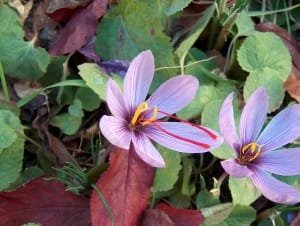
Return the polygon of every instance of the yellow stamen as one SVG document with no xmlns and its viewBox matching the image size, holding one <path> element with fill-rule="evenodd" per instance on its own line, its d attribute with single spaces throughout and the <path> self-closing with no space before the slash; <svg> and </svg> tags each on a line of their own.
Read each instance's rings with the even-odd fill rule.
<svg viewBox="0 0 300 226">
<path fill-rule="evenodd" d="M 257 143 L 250 143 L 246 145 L 242 148 L 241 152 L 243 156 L 244 155 L 247 156 L 247 161 L 250 162 L 256 159 L 259 155 L 261 151 L 262 147 L 262 145 L 258 145 Z M 250 151 L 251 155 L 247 155 L 247 151 Z"/>
<path fill-rule="evenodd" d="M 149 124 L 155 120 L 158 113 L 158 109 L 156 105 L 153 109 L 153 113 L 151 117 L 148 119 L 147 119 L 140 123 L 142 126 L 148 125 Z"/>
<path fill-rule="evenodd" d="M 141 114 L 149 109 L 148 104 L 147 102 L 142 102 L 137 108 L 131 121 L 131 125 L 133 126 L 136 125 L 138 119 Z"/>
</svg>

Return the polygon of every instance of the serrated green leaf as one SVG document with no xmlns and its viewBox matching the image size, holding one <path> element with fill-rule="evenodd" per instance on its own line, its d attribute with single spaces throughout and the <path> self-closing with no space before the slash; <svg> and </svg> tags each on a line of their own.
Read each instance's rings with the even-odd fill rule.
<svg viewBox="0 0 300 226">
<path fill-rule="evenodd" d="M 50 124 L 55 127 L 58 127 L 64 134 L 71 135 L 75 134 L 80 127 L 82 121 L 81 117 L 77 117 L 69 114 L 70 113 L 63 113 L 61 114 L 56 116 L 51 119 Z"/>
<path fill-rule="evenodd" d="M 22 27 L 20 21 L 19 16 L 16 11 L 11 8 L 7 5 L 3 4 L 0 4 L 0 32 L 1 36 L 5 33 L 14 33 L 14 35 L 21 39 L 24 35 L 24 30 L 23 32 Z"/>
<path fill-rule="evenodd" d="M 170 5 L 168 9 L 167 8 L 165 12 L 167 16 L 169 16 L 178 12 L 179 11 L 183 10 L 186 7 L 193 1 L 191 0 L 172 0 Z"/>
<path fill-rule="evenodd" d="M 178 175 L 181 168 L 180 159 L 180 154 L 176 152 L 167 149 L 161 146 L 157 146 L 164 159 L 166 163 L 166 167 L 157 169 L 156 172 L 151 190 L 153 192 L 159 192 L 171 190 L 178 179 Z"/>
<path fill-rule="evenodd" d="M 225 221 L 216 225 L 221 226 L 231 226 L 235 225 L 244 226 L 249 226 L 254 221 L 256 217 L 256 213 L 254 209 L 251 207 L 247 206 L 243 206 L 235 205 L 233 209 L 229 216 L 224 220 Z"/>
<path fill-rule="evenodd" d="M 81 100 L 76 99 L 74 101 L 73 99 L 73 104 L 69 106 L 68 111 L 68 113 L 63 113 L 59 115 L 53 117 L 50 122 L 51 125 L 60 128 L 62 132 L 68 135 L 72 135 L 75 134 L 80 127 L 82 120 L 83 115 L 84 117 L 84 113 L 82 110 L 82 105 L 80 101 Z"/>
<path fill-rule="evenodd" d="M 246 206 L 250 204 L 258 198 L 261 194 L 256 188 L 253 184 L 249 178 L 237 178 L 229 176 L 229 186 L 234 204 L 244 205 Z"/>
<path fill-rule="evenodd" d="M 70 115 L 81 118 L 84 116 L 84 112 L 82 110 L 82 104 L 80 100 L 76 99 L 74 99 L 73 102 L 73 104 L 69 106 L 68 111 Z"/>
<path fill-rule="evenodd" d="M 244 99 L 247 100 L 256 89 L 262 86 L 266 88 L 269 99 L 269 112 L 271 112 L 279 108 L 284 98 L 285 92 L 282 80 L 281 80 L 276 76 L 272 73 L 272 70 L 266 69 L 261 74 L 255 73 L 249 75 L 245 83 L 243 93 Z"/>
<path fill-rule="evenodd" d="M 225 204 L 220 204 L 210 207 L 206 208 L 202 208 L 201 211 L 202 215 L 203 215 L 205 220 L 203 224 L 201 225 L 206 226 L 216 225 L 219 223 L 225 220 L 233 210 L 233 206 L 232 203 L 223 203 Z"/>
<path fill-rule="evenodd" d="M 79 99 L 81 101 L 83 109 L 87 111 L 92 111 L 96 109 L 100 106 L 101 101 L 98 95 L 91 89 L 87 87 L 81 87 L 79 88 L 78 88 L 75 94 L 75 98 Z"/>
<path fill-rule="evenodd" d="M 201 210 L 203 208 L 207 208 L 207 207 L 216 205 L 220 203 L 218 196 L 217 196 L 210 192 L 204 190 L 199 192 L 196 197 L 196 203 L 197 209 Z"/>
<path fill-rule="evenodd" d="M 255 211 L 252 207 L 246 206 L 241 206 L 239 205 L 233 206 L 230 204 L 221 204 L 216 206 L 202 209 L 202 214 L 204 215 L 205 219 L 204 223 L 201 225 L 206 226 L 216 225 L 219 226 L 232 226 L 236 225 L 243 226 L 249 226 L 255 219 L 255 215 L 256 217 Z"/>
<path fill-rule="evenodd" d="M 1 36 L 0 43 L 0 53 L 1 51 L 0 60 L 2 63 L 4 70 L 5 74 L 17 78 L 27 80 L 34 80 L 39 78 L 43 76 L 46 71 L 47 67 L 50 62 L 50 58 L 46 50 L 39 47 L 35 48 L 31 42 L 26 42 L 21 39 L 17 37 L 12 33 L 8 33 Z"/>
<path fill-rule="evenodd" d="M 289 51 L 282 41 L 278 36 L 273 33 L 269 32 L 256 32 L 255 34 L 248 37 L 243 43 L 238 51 L 238 61 L 241 67 L 246 71 L 250 73 L 250 76 L 254 74 L 257 75 L 263 75 L 267 73 L 271 73 L 276 76 L 284 82 L 287 78 L 291 70 L 292 65 L 291 58 Z"/>
<path fill-rule="evenodd" d="M 6 110 L 0 110 L 0 124 L 7 125 L 7 126 L 1 128 L 1 136 L 6 136 L 5 134 L 7 131 L 10 135 L 12 129 L 17 137 L 11 144 L 3 149 L 0 154 L 0 190 L 3 190 L 9 187 L 11 183 L 17 179 L 22 168 L 23 155 L 24 147 L 24 140 L 21 134 L 23 134 L 23 128 L 17 116 L 11 112 Z M 10 128 L 10 133 L 7 129 L 8 124 Z"/>
<path fill-rule="evenodd" d="M 4 110 L 0 110 L 0 126 L 1 130 L 0 143 L 0 155 L 4 149 L 8 147 L 15 142 L 18 137 L 18 135 L 16 131 L 22 131 L 22 126 L 21 128 L 20 122 L 18 118 L 15 114 L 10 111 Z"/>
<path fill-rule="evenodd" d="M 90 63 L 85 63 L 78 66 L 79 72 L 79 74 L 86 83 L 86 85 L 90 88 L 98 95 L 101 100 L 105 100 L 106 98 L 106 86 L 107 82 L 109 79 L 108 75 L 101 71 L 97 65 L 98 64 Z"/>
<path fill-rule="evenodd" d="M 238 29 L 238 36 L 248 36 L 254 33 L 255 32 L 255 28 L 254 23 L 245 10 L 243 10 L 237 17 L 235 22 Z"/>
<path fill-rule="evenodd" d="M 210 102 L 206 105 L 205 106 L 201 116 L 201 124 L 208 127 L 213 129 L 216 131 L 220 131 L 219 128 L 219 114 L 221 106 L 225 98 L 225 96 L 223 99 L 215 100 Z M 223 159 L 228 159 L 234 157 L 234 152 L 231 147 L 225 143 L 224 142 L 221 146 L 213 150 L 211 153 L 212 154 L 217 157 Z M 236 106 L 234 104 L 235 117 L 238 118 L 239 114 L 239 112 Z"/>
</svg>

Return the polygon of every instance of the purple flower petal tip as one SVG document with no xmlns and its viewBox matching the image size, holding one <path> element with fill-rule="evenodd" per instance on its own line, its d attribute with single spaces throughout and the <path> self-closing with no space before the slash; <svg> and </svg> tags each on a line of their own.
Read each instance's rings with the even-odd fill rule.
<svg viewBox="0 0 300 226">
<path fill-rule="evenodd" d="M 227 160 L 221 161 L 221 164 L 225 171 L 231 176 L 233 176 L 237 178 L 242 178 L 250 176 L 252 173 L 252 172 L 247 166 L 241 165 L 238 163 L 236 159 L 229 159 Z"/>
</svg>

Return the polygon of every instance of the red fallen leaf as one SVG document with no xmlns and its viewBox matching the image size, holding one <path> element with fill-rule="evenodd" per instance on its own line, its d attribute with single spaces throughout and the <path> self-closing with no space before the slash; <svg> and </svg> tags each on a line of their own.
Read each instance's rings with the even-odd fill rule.
<svg viewBox="0 0 300 226">
<path fill-rule="evenodd" d="M 94 0 L 84 8 L 77 11 L 74 14 L 63 29 L 60 32 L 54 41 L 50 46 L 50 51 L 49 49 L 50 54 L 55 55 L 61 55 L 73 52 L 79 49 L 90 40 L 91 37 L 95 34 L 98 23 L 99 18 L 105 14 L 106 8 L 108 4 L 108 0 Z"/>
<path fill-rule="evenodd" d="M 158 209 L 149 209 L 144 212 L 143 219 L 141 226 L 176 226 L 174 222 L 170 219 L 168 215 L 162 211 Z"/>
<path fill-rule="evenodd" d="M 134 150 L 127 151 L 122 149 L 114 148 L 110 154 L 110 165 L 108 169 L 97 182 L 97 187 L 103 195 L 113 214 L 116 226 L 136 226 L 142 213 L 146 208 L 153 179 L 154 173 L 154 168 L 150 166 L 138 157 Z M 112 222 L 106 209 L 100 199 L 96 191 L 94 191 L 91 197 L 91 203 L 90 201 L 92 224 L 94 226 L 111 226 Z"/>
<path fill-rule="evenodd" d="M 199 226 L 202 222 L 203 224 L 204 219 L 200 211 L 198 210 L 185 209 L 175 208 L 163 203 L 161 203 L 157 205 L 156 208 L 166 213 L 175 224 L 175 226 Z"/>
<path fill-rule="evenodd" d="M 292 97 L 299 102 L 300 102 L 300 73 L 297 69 L 297 68 L 293 66 L 292 71 L 287 80 L 285 81 L 284 86 L 285 89 L 290 95 Z"/>
<path fill-rule="evenodd" d="M 18 226 L 30 222 L 42 224 L 44 226 L 87 226 L 90 224 L 89 199 L 84 197 L 78 196 L 70 192 L 65 191 L 63 184 L 56 181 L 48 181 L 40 178 L 27 183 L 22 187 L 14 191 L 8 192 L 0 192 L 0 226 Z"/>
<path fill-rule="evenodd" d="M 57 22 L 62 23 L 64 23 L 70 19 L 71 17 L 77 10 L 82 8 L 86 6 L 90 1 L 90 0 L 71 1 L 69 0 L 52 0 L 48 2 L 47 12 L 46 10 L 47 15 Z"/>
</svg>

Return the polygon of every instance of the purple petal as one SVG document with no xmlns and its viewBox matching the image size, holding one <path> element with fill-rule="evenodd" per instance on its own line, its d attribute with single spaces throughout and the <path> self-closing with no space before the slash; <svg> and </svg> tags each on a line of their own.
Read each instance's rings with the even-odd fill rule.
<svg viewBox="0 0 300 226">
<path fill-rule="evenodd" d="M 223 103 L 219 114 L 219 125 L 221 134 L 223 135 L 225 140 L 232 148 L 233 149 L 238 152 L 240 148 L 240 140 L 237 134 L 237 132 L 234 119 L 233 104 L 232 105 L 233 97 L 233 93 L 229 94 Z"/>
<path fill-rule="evenodd" d="M 203 127 L 209 131 L 216 136 L 216 139 L 212 139 L 208 134 L 201 130 L 191 125 L 186 124 L 178 122 L 156 122 L 156 124 L 152 124 L 148 125 L 144 128 L 144 133 L 149 137 L 158 143 L 168 148 L 179 152 L 194 153 L 200 153 L 209 151 L 220 146 L 223 142 L 223 138 L 219 136 L 213 131 L 207 128 Z M 207 144 L 211 147 L 208 148 L 202 147 L 193 143 L 193 142 L 197 142 Z M 191 141 L 187 141 L 188 138 Z"/>
<path fill-rule="evenodd" d="M 253 173 L 250 177 L 255 186 L 256 186 L 265 197 L 272 201 L 277 203 L 290 204 L 295 204 L 299 202 L 300 202 L 300 192 L 291 186 L 288 185 L 278 180 L 273 177 L 268 173 L 258 168 L 253 168 Z"/>
<path fill-rule="evenodd" d="M 265 89 L 263 88 L 258 88 L 249 98 L 247 101 L 242 113 L 240 121 L 240 137 L 242 141 L 242 144 L 245 145 L 255 141 L 258 135 L 261 130 L 265 120 L 268 109 L 268 97 Z"/>
<path fill-rule="evenodd" d="M 250 176 L 252 173 L 252 172 L 248 167 L 244 165 L 240 165 L 236 160 L 237 159 L 229 159 L 227 160 L 221 161 L 221 164 L 225 171 L 231 176 L 238 178 L 242 178 Z"/>
<path fill-rule="evenodd" d="M 125 119 L 127 114 L 127 110 L 125 104 L 123 96 L 120 89 L 114 80 L 110 79 L 107 84 L 107 88 L 106 93 L 107 104 L 112 114 L 116 117 L 122 118 Z"/>
<path fill-rule="evenodd" d="M 127 105 L 128 104 L 130 111 L 131 111 L 137 107 L 137 105 L 144 101 L 146 97 L 153 78 L 155 68 L 154 63 L 154 58 L 151 51 L 147 49 L 147 51 L 142 52 L 136 57 L 133 60 L 130 64 L 124 79 L 124 94 Z"/>
<path fill-rule="evenodd" d="M 123 149 L 129 150 L 130 144 L 132 137 L 132 132 L 128 130 L 128 124 L 125 120 L 112 116 L 108 116 L 105 115 L 101 118 L 100 123 L 100 128 L 102 133 L 109 142 L 114 145 Z"/>
<path fill-rule="evenodd" d="M 160 167 L 158 168 L 165 167 L 165 163 L 161 155 L 160 154 L 150 141 L 144 134 L 140 133 L 139 134 L 135 134 L 133 137 L 133 142 L 134 148 L 139 157 L 148 164 L 154 167 Z"/>
<path fill-rule="evenodd" d="M 180 75 L 182 76 L 177 76 L 170 79 L 163 83 L 151 96 L 148 101 L 149 107 L 157 106 L 158 109 L 167 113 L 171 114 L 175 113 L 183 108 L 189 104 L 195 96 L 197 92 L 199 86 L 199 82 L 195 77 L 187 75 Z M 166 117 L 166 115 L 158 114 L 157 119 L 159 118 Z"/>
<path fill-rule="evenodd" d="M 261 154 L 255 163 L 258 167 L 271 173 L 288 176 L 299 175 L 300 173 L 300 148 L 290 148 L 286 149 L 283 149 L 270 152 L 266 152 Z"/>
<path fill-rule="evenodd" d="M 293 141 L 299 137 L 300 131 L 300 104 L 296 104 L 285 109 L 279 113 L 274 117 L 263 131 L 257 140 L 260 145 L 263 145 L 262 150 L 267 151 L 273 150 Z"/>
</svg>

